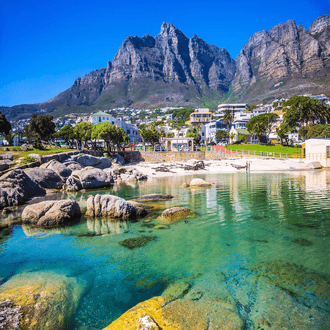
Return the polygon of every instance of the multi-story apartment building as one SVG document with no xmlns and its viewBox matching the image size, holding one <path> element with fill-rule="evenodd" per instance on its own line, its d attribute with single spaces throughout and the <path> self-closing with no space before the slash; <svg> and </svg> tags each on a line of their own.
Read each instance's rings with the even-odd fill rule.
<svg viewBox="0 0 330 330">
<path fill-rule="evenodd" d="M 208 108 L 198 108 L 194 112 L 190 114 L 190 121 L 191 125 L 195 126 L 196 125 L 205 124 L 210 122 L 212 118 L 212 114 Z"/>
<path fill-rule="evenodd" d="M 239 113 L 243 113 L 247 108 L 247 104 L 243 103 L 245 104 L 222 104 L 218 105 L 218 109 L 217 114 L 219 118 L 222 118 L 227 110 L 231 111 L 232 115 L 235 116 L 235 114 Z"/>
</svg>

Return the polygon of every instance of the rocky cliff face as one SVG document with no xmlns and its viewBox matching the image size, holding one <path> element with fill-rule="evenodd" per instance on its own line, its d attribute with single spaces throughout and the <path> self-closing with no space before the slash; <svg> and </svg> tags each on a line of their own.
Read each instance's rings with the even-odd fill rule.
<svg viewBox="0 0 330 330">
<path fill-rule="evenodd" d="M 293 20 L 278 24 L 269 31 L 264 30 L 254 34 L 240 52 L 235 61 L 231 58 L 227 50 L 207 43 L 195 35 L 190 39 L 170 23 L 163 23 L 160 32 L 155 38 L 149 35 L 142 37 L 127 37 L 119 49 L 113 60 L 109 61 L 106 68 L 96 70 L 76 80 L 72 87 L 47 102 L 41 104 L 17 106 L 9 108 L 4 107 L 0 109 L 9 119 L 29 117 L 32 112 L 44 111 L 57 113 L 83 110 L 89 112 L 95 109 L 107 109 L 119 106 L 143 107 L 152 106 L 204 106 L 205 99 L 216 105 L 224 100 L 233 102 L 237 101 L 252 102 L 278 97 L 289 97 L 297 93 L 316 92 L 330 92 L 330 17 L 326 15 L 316 19 L 307 31 L 301 25 L 297 26 Z"/>
<path fill-rule="evenodd" d="M 316 19 L 307 31 L 301 25 L 297 26 L 295 21 L 291 20 L 277 25 L 268 32 L 264 30 L 254 34 L 240 52 L 236 60 L 237 70 L 232 86 L 235 91 L 239 91 L 247 87 L 252 87 L 259 82 L 267 82 L 276 84 L 279 80 L 279 86 L 285 82 L 280 79 L 297 78 L 305 78 L 314 79 L 321 75 L 328 75 L 330 67 L 330 17 L 326 15 Z"/>
</svg>

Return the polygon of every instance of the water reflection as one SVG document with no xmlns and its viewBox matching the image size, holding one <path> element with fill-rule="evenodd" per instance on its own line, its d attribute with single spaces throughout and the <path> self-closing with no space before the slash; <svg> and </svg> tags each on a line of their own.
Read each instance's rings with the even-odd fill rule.
<svg viewBox="0 0 330 330">
<path fill-rule="evenodd" d="M 96 219 L 88 219 L 87 222 L 87 227 L 89 232 L 94 233 L 97 235 L 106 235 L 121 234 L 127 232 L 130 226 L 130 222 L 122 220 L 114 219 L 102 219 L 98 218 Z"/>
</svg>

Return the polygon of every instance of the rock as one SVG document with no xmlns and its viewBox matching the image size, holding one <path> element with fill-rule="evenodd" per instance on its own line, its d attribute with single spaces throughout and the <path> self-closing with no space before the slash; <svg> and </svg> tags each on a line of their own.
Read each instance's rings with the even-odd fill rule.
<svg viewBox="0 0 330 330">
<path fill-rule="evenodd" d="M 174 207 L 172 208 L 166 209 L 162 214 L 160 218 L 160 221 L 169 224 L 174 223 L 189 215 L 191 213 L 190 209 L 181 207 Z"/>
<path fill-rule="evenodd" d="M 32 153 L 27 156 L 35 159 L 35 161 L 40 161 L 38 162 L 42 163 L 42 157 L 43 159 L 42 155 L 34 153 Z"/>
<path fill-rule="evenodd" d="M 13 303 L 11 300 L 7 299 L 8 300 L 0 300 L 0 329 L 12 330 L 21 328 L 20 327 L 20 322 L 22 315 L 20 306 Z"/>
<path fill-rule="evenodd" d="M 28 168 L 23 170 L 28 177 L 33 181 L 37 183 L 42 187 L 48 189 L 59 189 L 62 187 L 63 183 L 62 178 L 55 172 L 51 169 L 47 168 L 35 167 L 33 168 Z"/>
<path fill-rule="evenodd" d="M 43 188 L 37 183 L 31 180 L 23 171 L 19 169 L 15 169 L 7 173 L 0 177 L 0 209 L 9 206 L 17 205 L 21 204 L 33 196 L 45 194 L 45 189 Z"/>
<path fill-rule="evenodd" d="M 181 188 L 186 188 L 190 187 L 190 185 L 186 183 L 183 183 L 181 186 Z"/>
<path fill-rule="evenodd" d="M 22 222 L 35 224 L 38 226 L 43 226 L 47 227 L 54 226 L 62 226 L 74 221 L 80 218 L 81 214 L 79 205 L 76 201 L 70 200 L 63 200 L 57 201 L 46 201 L 39 203 L 30 205 L 24 208 L 22 215 Z"/>
<path fill-rule="evenodd" d="M 116 155 L 112 157 L 112 161 L 116 164 L 124 165 L 126 162 L 124 158 L 125 157 L 120 156 L 122 155 L 117 154 Z"/>
<path fill-rule="evenodd" d="M 108 176 L 105 172 L 100 169 L 94 168 L 90 168 L 86 167 L 78 171 L 73 171 L 72 173 L 72 177 L 76 178 L 80 184 L 83 190 L 84 189 L 91 189 L 109 186 L 112 178 Z"/>
<path fill-rule="evenodd" d="M 185 330 L 202 330 L 206 329 L 211 330 L 221 329 L 232 330 L 238 330 L 243 329 L 245 323 L 238 314 L 232 311 L 215 304 L 195 302 L 196 301 L 185 301 L 181 299 L 177 299 L 170 303 L 166 304 L 166 300 L 162 297 L 154 297 L 135 306 L 129 310 L 103 330 L 113 330 L 118 329 L 133 330 L 137 329 L 168 330 L 176 329 Z"/>
<path fill-rule="evenodd" d="M 23 144 L 22 146 L 21 144 L 21 151 L 25 151 L 23 152 L 28 151 L 28 145 L 27 144 Z"/>
<path fill-rule="evenodd" d="M 212 185 L 211 183 L 207 182 L 202 179 L 198 178 L 193 179 L 190 183 L 190 188 L 194 188 L 207 187 L 211 187 Z"/>
<path fill-rule="evenodd" d="M 4 159 L 6 160 L 0 160 L 0 171 L 2 171 L 8 169 L 10 166 L 15 165 L 15 162 L 12 161 L 8 159 Z"/>
<path fill-rule="evenodd" d="M 165 194 L 148 194 L 150 195 L 146 195 L 136 198 L 136 200 L 141 201 L 153 201 L 168 200 L 174 198 L 174 196 L 173 195 Z"/>
<path fill-rule="evenodd" d="M 97 194 L 96 196 L 89 197 L 87 201 L 87 207 L 86 216 L 95 217 L 107 217 L 114 218 L 131 219 L 135 219 L 137 216 L 137 210 L 132 204 L 121 198 L 113 195 L 101 195 Z"/>
<path fill-rule="evenodd" d="M 152 228 L 155 229 L 170 229 L 170 226 L 166 225 L 156 225 Z"/>
<path fill-rule="evenodd" d="M 155 236 L 140 236 L 142 237 L 130 238 L 129 238 L 119 242 L 119 244 L 129 249 L 133 249 L 145 246 L 146 245 L 151 242 L 156 240 L 158 238 Z"/>
<path fill-rule="evenodd" d="M 39 329 L 46 330 L 63 329 L 67 328 L 71 318 L 75 313 L 83 288 L 74 278 L 52 272 L 31 272 L 29 273 L 22 273 L 12 277 L 0 287 L 0 322 L 15 325 L 19 324 L 19 327 L 1 327 L 1 329 L 23 329 L 30 330 Z M 1 319 L 1 315 L 5 315 L 5 320 Z"/>
<path fill-rule="evenodd" d="M 322 167 L 323 166 L 319 163 L 321 162 L 315 161 L 310 163 L 309 162 L 308 167 L 311 169 L 321 169 Z"/>
<path fill-rule="evenodd" d="M 162 296 L 164 299 L 166 303 L 170 302 L 176 299 L 183 298 L 188 292 L 191 287 L 191 284 L 187 282 L 176 282 L 169 285 L 162 294 Z"/>
<path fill-rule="evenodd" d="M 85 155 L 85 154 L 81 156 L 76 157 L 78 156 L 73 157 L 74 160 L 84 167 L 89 166 L 95 167 L 96 168 L 103 169 L 108 168 L 112 166 L 111 160 L 105 157 L 97 157 L 89 155 Z"/>
<path fill-rule="evenodd" d="M 69 169 L 63 164 L 58 161 L 54 160 L 52 160 L 47 163 L 41 165 L 40 167 L 50 169 L 57 173 L 60 177 L 65 178 L 69 177 L 71 175 L 72 171 Z"/>
<path fill-rule="evenodd" d="M 77 162 L 73 161 L 65 161 L 63 164 L 72 171 L 79 170 L 80 170 L 84 167 L 82 165 Z"/>
<path fill-rule="evenodd" d="M 66 181 L 66 185 L 65 190 L 69 192 L 74 191 L 78 191 L 82 189 L 82 187 L 79 179 L 73 176 L 70 176 Z"/>
<path fill-rule="evenodd" d="M 10 160 L 14 160 L 14 158 L 12 154 L 7 154 L 7 153 L 5 154 L 1 154 L 0 156 L 0 160 L 7 160 L 5 159 Z"/>
<path fill-rule="evenodd" d="M 297 244 L 298 244 L 302 246 L 309 246 L 313 244 L 313 242 L 311 242 L 311 241 L 304 238 L 297 238 L 290 241 Z"/>
<path fill-rule="evenodd" d="M 144 204 L 133 201 L 129 201 L 129 203 L 133 205 L 136 209 L 138 219 L 139 218 L 141 218 L 147 215 L 148 213 L 148 209 L 149 211 L 153 208 L 152 206 L 144 205 Z"/>
</svg>

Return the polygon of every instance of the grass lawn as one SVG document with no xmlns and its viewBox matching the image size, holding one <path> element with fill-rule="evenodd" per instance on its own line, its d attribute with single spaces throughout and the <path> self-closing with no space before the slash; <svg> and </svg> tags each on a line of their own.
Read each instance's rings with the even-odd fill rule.
<svg viewBox="0 0 330 330">
<path fill-rule="evenodd" d="M 236 151 L 237 148 L 238 152 L 239 152 L 243 150 L 246 152 L 250 149 L 250 153 L 255 151 L 259 153 L 262 151 L 263 152 L 287 154 L 289 157 L 297 155 L 297 150 L 299 155 L 300 155 L 302 149 L 295 146 L 290 146 L 272 145 L 268 145 L 248 144 L 242 144 L 238 145 L 227 145 L 226 149 Z"/>
<path fill-rule="evenodd" d="M 52 154 L 64 152 L 74 151 L 76 149 L 62 148 L 48 148 L 41 150 L 35 149 L 28 151 L 21 151 L 21 148 L 19 147 L 9 147 L 10 151 L 5 151 L 3 146 L 0 149 L 0 154 L 7 154 L 5 153 L 12 154 L 15 160 L 21 157 L 25 157 L 31 154 L 47 155 Z M 12 149 L 16 149 L 18 151 L 13 151 Z"/>
</svg>

